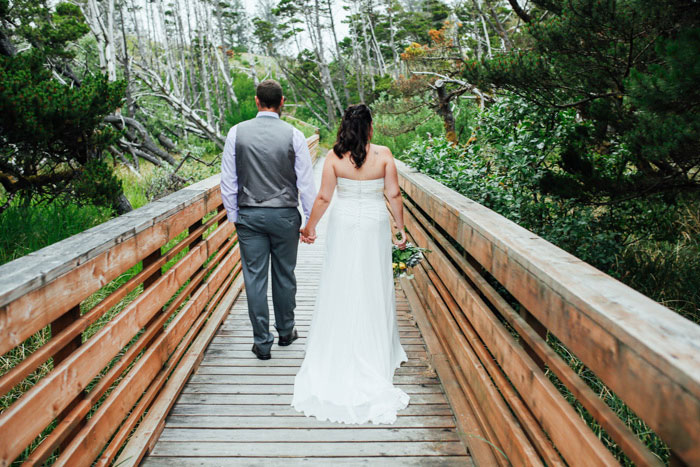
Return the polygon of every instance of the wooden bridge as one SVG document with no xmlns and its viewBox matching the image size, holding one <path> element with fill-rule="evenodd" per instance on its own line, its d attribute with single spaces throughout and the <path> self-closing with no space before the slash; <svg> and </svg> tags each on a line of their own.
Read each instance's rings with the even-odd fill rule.
<svg viewBox="0 0 700 467">
<path fill-rule="evenodd" d="M 609 446 L 614 445 L 635 465 L 663 464 L 587 383 L 594 377 L 652 429 L 669 446 L 671 465 L 700 465 L 700 327 L 694 324 L 478 204 L 399 163 L 400 181 L 405 194 L 406 222 L 412 241 L 431 250 L 411 280 L 402 279 L 396 291 L 401 339 L 411 359 L 396 373 L 395 382 L 411 394 L 411 404 L 392 426 L 331 424 L 299 415 L 289 406 L 294 375 L 301 361 L 323 255 L 322 232 L 318 244 L 300 248 L 297 318 L 302 339 L 288 348 L 273 347 L 273 360 L 259 361 L 253 356 L 235 228 L 226 221 L 216 176 L 97 227 L 0 267 L 0 355 L 15 363 L 0 376 L 3 410 L 0 416 L 0 464 L 55 465 L 279 465 L 286 464 L 469 465 L 619 465 Z M 313 155 L 317 153 L 318 136 L 308 138 Z M 601 427 L 606 436 L 598 436 L 589 426 Z"/>
</svg>

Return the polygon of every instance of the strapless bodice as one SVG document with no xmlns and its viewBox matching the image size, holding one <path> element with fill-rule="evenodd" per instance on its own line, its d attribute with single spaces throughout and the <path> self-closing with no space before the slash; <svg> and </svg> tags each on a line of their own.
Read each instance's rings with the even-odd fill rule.
<svg viewBox="0 0 700 467">
<path fill-rule="evenodd" d="M 341 177 L 337 177 L 337 194 L 339 198 L 367 199 L 383 200 L 384 184 L 384 178 L 368 180 L 355 180 Z"/>
</svg>

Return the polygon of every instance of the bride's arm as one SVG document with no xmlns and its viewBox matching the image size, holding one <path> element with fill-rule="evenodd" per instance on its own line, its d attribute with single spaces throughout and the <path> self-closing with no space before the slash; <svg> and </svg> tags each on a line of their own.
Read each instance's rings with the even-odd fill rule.
<svg viewBox="0 0 700 467">
<path fill-rule="evenodd" d="M 301 231 L 302 237 L 309 241 L 313 242 L 316 237 L 316 233 L 315 228 L 327 209 L 333 195 L 337 182 L 333 164 L 334 153 L 330 150 L 324 162 L 322 174 L 321 186 L 313 205 L 309 219 L 305 227 Z"/>
<path fill-rule="evenodd" d="M 387 148 L 388 157 L 385 170 L 385 178 L 384 182 L 385 188 L 385 194 L 387 198 L 396 223 L 397 228 L 401 235 L 401 239 L 395 242 L 399 247 L 403 249 L 406 243 L 406 238 L 404 229 L 403 206 L 402 197 L 398 179 L 398 174 L 393 156 Z"/>
</svg>

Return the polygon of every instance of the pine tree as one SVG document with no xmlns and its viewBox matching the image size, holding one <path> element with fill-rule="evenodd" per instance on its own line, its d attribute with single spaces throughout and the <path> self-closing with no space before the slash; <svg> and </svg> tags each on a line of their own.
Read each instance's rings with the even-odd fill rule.
<svg viewBox="0 0 700 467">
<path fill-rule="evenodd" d="M 658 193 L 700 192 L 700 139 L 697 89 L 700 5 L 691 0 L 572 0 L 568 2 L 551 2 L 539 0 L 535 2 L 540 10 L 547 10 L 547 15 L 531 15 L 532 19 L 518 41 L 526 46 L 480 61 L 470 61 L 465 64 L 463 75 L 469 82 L 496 90 L 505 89 L 523 97 L 533 104 L 553 109 L 575 108 L 582 120 L 581 130 L 572 135 L 560 157 L 558 168 L 543 179 L 543 190 L 565 196 L 605 202 Z"/>
<path fill-rule="evenodd" d="M 123 82 L 109 82 L 106 76 L 98 74 L 78 81 L 69 66 L 69 59 L 74 56 L 70 46 L 89 31 L 79 7 L 68 3 L 59 3 L 52 12 L 46 1 L 14 1 L 11 6 L 7 0 L 0 1 L 0 16 L 4 46 L 0 59 L 0 182 L 10 198 L 18 195 L 28 203 L 33 199 L 43 200 L 66 196 L 78 201 L 118 207 L 122 192 L 121 186 L 106 159 L 105 150 L 115 143 L 119 136 L 117 132 L 103 123 L 103 118 L 122 104 L 125 86 Z M 13 41 L 22 42 L 24 51 L 17 53 Z"/>
</svg>

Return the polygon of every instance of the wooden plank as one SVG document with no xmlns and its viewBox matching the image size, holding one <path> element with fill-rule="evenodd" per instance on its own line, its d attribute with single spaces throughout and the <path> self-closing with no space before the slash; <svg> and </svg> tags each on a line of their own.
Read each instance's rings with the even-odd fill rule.
<svg viewBox="0 0 700 467">
<path fill-rule="evenodd" d="M 169 413 L 171 415 L 223 416 L 247 417 L 245 416 L 265 416 L 270 417 L 287 416 L 306 417 L 303 413 L 298 412 L 290 405 L 278 405 L 274 406 L 262 404 L 260 405 L 225 405 L 191 404 L 175 403 Z M 405 408 L 397 413 L 397 417 L 410 416 L 451 416 L 452 412 L 449 404 L 426 404 L 416 405 L 410 404 Z"/>
<path fill-rule="evenodd" d="M 456 430 L 451 428 L 410 428 L 404 429 L 354 428 L 342 429 L 320 428 L 285 428 L 264 430 L 256 429 L 226 429 L 208 430 L 184 428 L 165 428 L 160 436 L 159 441 L 172 442 L 201 442 L 269 442 L 279 443 L 296 442 L 365 442 L 428 441 L 459 441 Z"/>
<path fill-rule="evenodd" d="M 436 359 L 436 366 L 443 369 L 449 368 L 452 373 L 444 373 L 450 377 L 454 377 L 454 381 L 448 378 L 452 390 L 456 392 L 457 387 L 469 404 L 465 409 L 470 408 L 476 420 L 471 425 L 472 430 L 467 431 L 461 436 L 474 436 L 470 445 L 477 449 L 483 449 L 487 448 L 478 442 L 483 440 L 491 451 L 491 460 L 485 465 L 497 465 L 506 467 L 511 465 L 506 455 L 499 446 L 498 437 L 491 426 L 492 417 L 485 412 L 486 407 L 481 404 L 465 374 L 465 370 L 457 363 L 457 358 L 447 343 L 441 343 L 444 358 L 448 364 L 440 364 L 440 360 Z M 415 294 L 419 301 L 431 328 L 436 331 L 440 328 L 435 315 L 430 308 L 430 304 L 418 285 L 421 285 L 420 276 L 412 282 Z M 475 461 L 480 462 L 481 457 L 475 457 Z M 442 334 L 437 337 L 442 339 Z"/>
<path fill-rule="evenodd" d="M 530 411 L 501 370 L 470 324 L 464 318 L 458 306 L 453 300 L 440 280 L 433 271 L 429 271 L 429 277 L 450 310 L 480 361 L 492 379 L 510 408 L 514 413 L 531 442 L 548 466 L 561 466 L 565 465 L 545 433 Z M 532 366 L 529 371 L 534 371 Z"/>
<path fill-rule="evenodd" d="M 153 274 L 190 244 L 198 233 L 200 234 L 221 218 L 216 216 L 195 232 L 179 242 L 157 261 L 149 266 L 145 266 L 143 270 L 130 279 L 74 322 L 59 333 L 52 332 L 51 340 L 23 360 L 0 378 L 0 394 L 6 393 L 20 382 L 51 357 L 71 340 L 77 338 L 88 326 L 97 321 L 100 317 L 123 299 L 126 295 L 134 290 L 148 277 L 152 278 Z"/>
<path fill-rule="evenodd" d="M 412 172 L 404 165 L 397 163 L 401 175 L 400 184 L 409 197 L 460 244 L 578 357 L 660 435 L 687 464 L 700 463 L 700 430 L 697 425 L 700 415 L 700 328 L 677 314 L 579 260 L 569 254 L 491 211 L 469 200 L 423 175 Z M 638 381 L 654 381 L 653 385 L 640 386 Z"/>
<path fill-rule="evenodd" d="M 142 421 L 125 446 L 115 464 L 120 465 L 128 463 L 137 464 L 151 447 L 163 426 L 164 420 L 184 386 L 189 375 L 193 372 L 201 358 L 202 351 L 208 344 L 216 330 L 228 314 L 232 304 L 243 288 L 242 274 L 235 271 L 232 275 L 238 274 L 236 279 L 226 292 L 225 296 L 216 307 L 206 324 L 173 372 L 165 386 L 149 409 L 148 413 Z"/>
<path fill-rule="evenodd" d="M 428 276 L 450 310 L 455 320 L 496 383 L 508 403 L 519 418 L 528 435 L 549 465 L 559 465 L 559 456 L 551 446 L 550 442 L 542 432 L 538 422 L 542 424 L 562 455 L 570 465 L 593 462 L 598 465 L 617 465 L 616 460 L 553 385 L 537 365 L 515 341 L 507 330 L 474 290 L 462 277 L 438 247 L 423 230 L 411 213 L 406 213 L 411 234 L 418 243 L 432 250 L 425 260 L 434 268 L 428 271 Z M 492 354 L 500 366 L 489 365 Z M 518 390 L 519 396 L 513 393 L 510 383 Z M 490 355 L 478 342 L 481 338 Z M 499 377 L 501 368 L 508 378 Z M 525 401 L 527 408 L 523 406 L 520 396 Z M 571 443 L 570 439 L 578 439 L 577 443 Z"/>
<path fill-rule="evenodd" d="M 201 288 L 197 291 L 164 331 L 153 343 L 130 371 L 90 419 L 81 432 L 61 454 L 56 464 L 69 466 L 90 464 L 109 440 L 116 429 L 115 420 L 120 421 L 125 417 L 150 384 L 179 343 L 182 338 L 240 259 L 240 252 L 237 246 L 217 266 Z M 222 253 L 226 253 L 226 248 L 222 248 Z M 233 245 L 232 241 L 227 245 Z"/>
<path fill-rule="evenodd" d="M 188 387 L 196 384 L 202 387 L 209 386 L 218 386 L 253 385 L 257 385 L 261 386 L 268 385 L 294 385 L 294 375 L 264 375 L 204 375 L 199 373 L 191 376 L 189 380 Z M 434 377 L 427 377 L 412 375 L 405 376 L 401 375 L 393 377 L 394 384 L 415 385 L 431 385 L 438 384 L 439 380 Z"/>
<path fill-rule="evenodd" d="M 4 412 L 0 416 L 0 431 L 12 430 L 17 435 L 11 438 L 0 436 L 0 461 L 12 462 L 22 451 L 70 402 L 110 360 L 118 351 L 122 349 L 141 328 L 149 322 L 153 315 L 177 290 L 181 284 L 180 279 L 190 276 L 208 257 L 209 245 L 213 252 L 233 231 L 233 224 L 225 223 L 203 243 L 194 248 L 179 262 L 158 280 L 160 284 L 146 290 L 123 311 L 85 343 L 61 364 L 40 381 Z M 45 400 L 51 400 L 53 404 L 46 404 Z"/>
<path fill-rule="evenodd" d="M 220 351 L 242 351 L 240 350 L 248 351 L 251 349 L 251 345 L 248 343 L 227 343 L 213 342 L 209 345 L 208 349 L 213 353 Z M 422 344 L 403 344 L 404 349 L 408 352 L 408 351 L 417 352 L 424 351 L 426 347 Z"/>
<path fill-rule="evenodd" d="M 431 363 L 436 369 L 455 416 L 461 439 L 468 448 L 470 454 L 476 463 L 480 465 L 498 465 L 493 449 L 487 440 L 488 436 L 480 425 L 478 419 L 465 396 L 445 355 L 443 346 L 434 330 L 422 305 L 414 289 L 412 282 L 405 278 L 401 278 L 402 288 L 411 304 L 417 322 L 422 331 L 431 359 Z"/>
<path fill-rule="evenodd" d="M 382 467 L 469 467 L 473 465 L 470 458 L 465 456 L 433 456 L 429 457 L 419 456 L 383 457 L 379 460 L 375 457 L 350 457 L 346 458 L 338 457 L 292 458 L 277 455 L 273 458 L 255 457 L 178 457 L 176 461 L 177 466 L 186 467 L 218 467 L 227 466 L 246 467 L 277 466 L 281 465 L 293 467 L 298 466 L 337 466 L 377 465 L 379 461 Z M 142 465 L 146 467 L 174 467 L 174 457 L 149 457 Z"/>
<path fill-rule="evenodd" d="M 290 405 L 293 398 L 289 395 L 222 395 L 216 394 L 210 395 L 188 394 L 180 394 L 178 401 L 182 403 L 193 404 L 203 403 L 212 404 L 253 404 Z M 442 404 L 447 403 L 445 396 L 441 394 L 418 394 L 411 398 L 410 404 Z"/>
<path fill-rule="evenodd" d="M 445 347 L 449 347 L 457 359 L 452 363 L 464 372 L 479 403 L 489 415 L 490 424 L 498 439 L 496 446 L 506 453 L 511 462 L 521 465 L 542 465 L 539 456 L 530 443 L 517 420 L 513 416 L 483 366 L 465 338 L 440 296 L 423 269 L 423 265 L 419 265 L 413 269 L 417 279 L 417 283 L 427 301 L 428 306 L 436 320 L 438 332 L 445 343 Z"/>
<path fill-rule="evenodd" d="M 220 196 L 213 193 L 208 197 L 198 193 L 193 203 L 185 207 L 164 201 L 158 204 L 169 216 L 163 220 L 151 217 L 142 218 L 134 217 L 139 210 L 98 226 L 100 235 L 96 235 L 100 245 L 81 255 L 84 244 L 92 247 L 96 240 L 89 238 L 90 230 L 53 245 L 36 253 L 39 257 L 37 268 L 44 262 L 56 270 L 28 275 L 32 277 L 18 279 L 18 285 L 13 282 L 13 261 L 0 267 L 2 280 L 0 284 L 0 355 L 5 353 L 107 284 L 156 249 L 176 236 L 196 219 L 202 217 L 210 210 L 221 204 Z M 135 224 L 140 230 L 143 225 L 149 226 L 136 233 Z M 192 193 L 182 193 L 189 198 Z M 93 258 L 94 251 L 101 251 Z M 113 225 L 115 230 L 106 230 Z M 62 271 L 61 275 L 55 271 Z"/>
<path fill-rule="evenodd" d="M 183 394 L 253 394 L 257 395 L 268 394 L 282 394 L 293 395 L 294 384 L 194 384 L 190 383 L 182 390 Z M 433 384 L 396 384 L 394 385 L 410 395 L 419 394 L 442 394 L 442 388 L 436 380 Z"/>
<path fill-rule="evenodd" d="M 158 456 L 195 456 L 205 452 L 207 456 L 224 456 L 228 457 L 245 456 L 257 456 L 261 457 L 276 456 L 283 454 L 289 457 L 322 457 L 333 456 L 338 457 L 371 456 L 381 457 L 390 456 L 462 456 L 466 454 L 463 445 L 459 441 L 453 442 L 351 442 L 318 443 L 314 442 L 263 443 L 205 442 L 188 443 L 180 442 L 160 442 L 155 447 L 153 453 Z"/>
<path fill-rule="evenodd" d="M 170 415 L 165 423 L 168 428 L 199 428 L 210 429 L 233 428 L 255 428 L 259 429 L 276 428 L 330 428 L 343 430 L 348 429 L 348 425 L 326 421 L 320 421 L 313 417 L 283 416 L 268 417 L 248 416 L 244 417 L 228 416 L 196 416 Z M 397 417 L 397 421 L 393 424 L 376 424 L 368 423 L 360 425 L 351 425 L 352 427 L 385 428 L 401 429 L 406 428 L 455 428 L 454 418 L 450 416 L 405 416 Z"/>
<path fill-rule="evenodd" d="M 205 311 L 199 314 L 194 324 L 188 329 L 186 333 L 170 356 L 168 360 L 147 388 L 135 407 L 130 411 L 127 417 L 107 445 L 94 465 L 101 466 L 111 465 L 113 460 L 143 416 L 146 409 L 150 407 L 153 400 L 160 391 L 166 380 L 170 381 L 172 370 L 181 364 L 180 359 L 190 346 L 193 339 L 197 336 L 205 321 L 210 320 L 211 310 L 218 308 L 221 300 L 228 291 L 236 275 L 240 275 L 240 261 L 237 266 L 225 280 L 207 306 Z M 212 264 L 217 261 L 213 260 Z"/>
<path fill-rule="evenodd" d="M 252 360 L 257 359 L 250 349 L 246 350 L 235 350 L 213 349 L 209 348 L 205 353 L 205 358 L 223 358 L 227 360 Z M 280 349 L 274 346 L 271 350 L 271 354 L 273 358 L 282 359 L 303 359 L 304 355 L 304 350 L 297 350 L 284 348 Z M 427 358 L 427 353 L 424 351 L 407 351 L 406 353 L 409 358 Z"/>
<path fill-rule="evenodd" d="M 479 290 L 518 333 L 520 337 L 536 355 L 572 392 L 577 399 L 598 421 L 605 430 L 625 452 L 632 461 L 639 465 L 660 465 L 660 461 L 649 450 L 604 402 L 562 359 L 545 341 L 538 330 L 532 328 L 527 320 L 515 311 L 506 301 L 454 247 L 408 200 L 403 200 L 410 210 L 410 215 L 420 222 L 422 228 L 429 231 L 432 238 L 470 280 L 477 286 Z"/>
<path fill-rule="evenodd" d="M 198 368 L 197 375 L 270 375 L 268 376 L 278 375 L 295 376 L 298 371 L 298 367 L 294 366 L 283 367 L 277 366 L 202 366 Z M 428 368 L 427 364 L 419 366 L 404 366 L 397 368 L 394 375 L 406 376 L 411 375 L 434 376 L 434 372 Z"/>
<path fill-rule="evenodd" d="M 301 357 L 291 358 L 278 358 L 282 351 L 278 354 L 273 346 L 274 357 L 270 360 L 266 361 L 261 361 L 256 358 L 248 358 L 247 354 L 245 358 L 237 359 L 217 357 L 205 356 L 202 362 L 202 366 L 215 367 L 219 368 L 240 366 L 249 367 L 266 367 L 271 366 L 292 368 L 300 366 L 303 360 Z M 401 368 L 410 367 L 424 367 L 427 361 L 427 357 L 413 357 L 409 356 L 409 360 L 403 363 Z"/>
<path fill-rule="evenodd" d="M 168 316 L 160 314 L 159 319 L 147 323 L 147 328 L 140 337 L 94 386 L 90 392 L 86 394 L 83 400 L 64 418 L 58 424 L 29 456 L 26 461 L 25 465 L 39 465 L 44 463 L 53 453 L 64 440 L 68 439 L 70 433 L 78 426 L 82 424 L 86 416 L 95 403 L 103 396 L 112 385 L 133 362 L 136 358 L 151 342 L 155 336 L 161 333 Z"/>
</svg>

